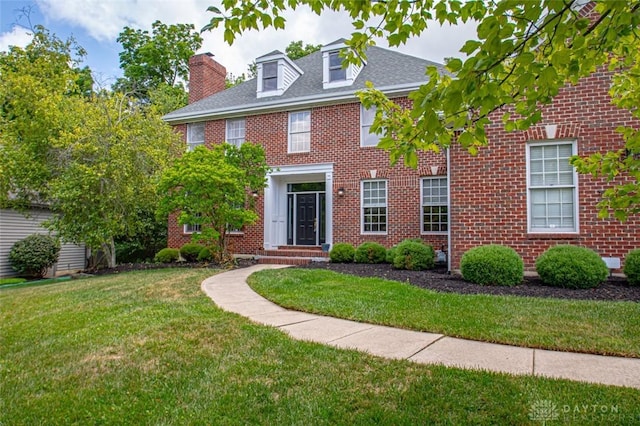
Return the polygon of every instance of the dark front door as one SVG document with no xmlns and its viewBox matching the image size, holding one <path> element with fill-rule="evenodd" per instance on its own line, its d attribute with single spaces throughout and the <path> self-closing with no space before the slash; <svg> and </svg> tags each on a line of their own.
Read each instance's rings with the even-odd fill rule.
<svg viewBox="0 0 640 426">
<path fill-rule="evenodd" d="M 296 245 L 317 245 L 316 236 L 318 227 L 317 218 L 317 198 L 315 193 L 309 194 L 296 194 Z"/>
</svg>

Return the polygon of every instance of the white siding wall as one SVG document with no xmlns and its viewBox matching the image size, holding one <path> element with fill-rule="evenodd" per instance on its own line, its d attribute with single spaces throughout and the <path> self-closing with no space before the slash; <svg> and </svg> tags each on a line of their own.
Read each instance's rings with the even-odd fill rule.
<svg viewBox="0 0 640 426">
<path fill-rule="evenodd" d="M 48 231 L 40 226 L 43 221 L 51 217 L 51 213 L 43 209 L 31 209 L 29 218 L 25 218 L 22 214 L 12 210 L 0 209 L 0 277 L 14 276 L 15 272 L 11 267 L 8 257 L 13 244 L 29 235 L 36 233 L 48 234 Z M 85 249 L 84 245 L 63 244 L 60 253 L 59 260 L 55 268 L 58 273 L 68 271 L 77 271 L 85 269 Z"/>
</svg>

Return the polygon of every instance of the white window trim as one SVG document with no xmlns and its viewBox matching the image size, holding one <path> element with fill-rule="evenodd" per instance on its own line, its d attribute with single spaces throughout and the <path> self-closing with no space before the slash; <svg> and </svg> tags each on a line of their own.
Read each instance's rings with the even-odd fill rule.
<svg viewBox="0 0 640 426">
<path fill-rule="evenodd" d="M 192 151 L 198 146 L 204 146 L 206 139 L 206 127 L 204 122 L 200 122 L 198 123 L 187 123 L 187 127 L 186 144 L 187 145 L 186 150 L 188 152 Z M 195 143 L 191 143 L 191 138 L 192 130 L 193 126 L 203 127 L 203 138 L 201 142 L 199 141 Z"/>
<path fill-rule="evenodd" d="M 527 232 L 530 234 L 559 234 L 576 235 L 580 233 L 579 206 L 579 185 L 578 174 L 574 167 L 573 174 L 574 183 L 573 186 L 574 219 L 575 229 L 558 228 L 554 229 L 532 229 L 531 195 L 530 168 L 530 148 L 537 146 L 548 145 L 571 144 L 572 148 L 572 155 L 577 155 L 577 141 L 574 139 L 560 139 L 556 140 L 550 140 L 530 142 L 526 143 L 526 193 L 527 215 Z M 557 187 L 569 187 L 565 185 Z"/>
<path fill-rule="evenodd" d="M 311 151 L 311 121 L 312 119 L 311 114 L 311 110 L 300 110 L 298 111 L 293 111 L 289 112 L 288 117 L 288 124 L 287 128 L 288 144 L 287 150 L 288 154 L 307 153 Z M 309 117 L 309 132 L 296 132 L 295 134 L 305 133 L 309 133 L 309 146 L 307 150 L 301 151 L 292 151 L 292 141 L 291 134 L 292 136 L 291 123 L 291 118 L 293 114 L 298 114 L 301 113 L 308 113 Z"/>
<path fill-rule="evenodd" d="M 448 235 L 448 231 L 424 231 L 424 216 L 423 207 L 425 207 L 423 200 L 424 188 L 424 184 L 425 180 L 436 179 L 445 179 L 447 182 L 447 202 L 443 205 L 438 205 L 447 207 L 447 228 L 450 229 L 450 220 L 449 197 L 449 182 L 446 175 L 438 175 L 434 176 L 421 177 L 420 181 L 420 225 L 421 235 Z"/>
<path fill-rule="evenodd" d="M 227 119 L 225 121 L 225 141 L 239 148 L 246 140 L 246 121 L 245 117 L 241 117 L 237 118 Z M 239 121 L 243 121 L 244 123 L 244 134 L 242 138 L 242 142 L 238 145 L 234 144 L 230 142 L 229 127 L 229 123 L 232 122 L 236 122 Z"/>
<path fill-rule="evenodd" d="M 389 227 L 389 210 L 388 206 L 389 194 L 389 184 L 387 179 L 367 179 L 361 181 L 360 186 L 360 209 L 361 231 L 361 235 L 387 235 Z M 364 188 L 365 182 L 385 182 L 385 202 L 384 206 L 386 210 L 386 231 L 365 231 L 364 211 L 365 207 L 364 202 Z M 375 207 L 383 207 L 381 206 L 372 206 Z"/>
<path fill-rule="evenodd" d="M 364 131 L 364 124 L 365 126 L 364 119 L 365 111 L 369 110 L 364 107 L 364 105 L 360 104 L 360 148 L 376 148 L 382 135 L 374 134 L 377 138 L 376 144 L 374 145 L 364 143 L 366 138 Z M 369 123 L 369 130 L 371 126 Z M 372 133 L 367 133 L 370 134 Z"/>
<path fill-rule="evenodd" d="M 183 225 L 183 233 L 186 234 L 190 234 L 197 233 L 201 232 L 201 224 L 199 230 L 189 230 L 188 227 L 192 226 L 190 227 L 199 226 L 197 225 L 192 225 L 187 224 Z"/>
</svg>

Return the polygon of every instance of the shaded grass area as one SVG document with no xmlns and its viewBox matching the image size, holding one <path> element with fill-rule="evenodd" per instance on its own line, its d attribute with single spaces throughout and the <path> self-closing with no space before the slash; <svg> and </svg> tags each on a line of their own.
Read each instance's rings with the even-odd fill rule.
<svg viewBox="0 0 640 426">
<path fill-rule="evenodd" d="M 476 340 L 545 349 L 635 357 L 640 357 L 640 304 L 633 302 L 611 302 L 486 295 L 463 295 L 452 293 L 440 293 L 415 287 L 404 283 L 374 278 L 364 278 L 322 270 L 304 269 L 262 270 L 248 278 L 251 287 L 265 297 L 284 307 L 343 318 Z"/>
<path fill-rule="evenodd" d="M 512 376 L 414 364 L 406 361 L 390 361 L 359 353 L 291 340 L 279 330 L 253 324 L 241 317 L 221 311 L 200 291 L 200 284 L 212 271 L 175 269 L 129 273 L 41 286 L 0 290 L 0 424 L 14 425 L 47 424 L 396 424 L 540 424 L 541 404 L 554 403 L 560 422 L 580 424 L 602 424 L 602 413 L 564 413 L 562 408 L 592 405 L 616 406 L 616 412 L 606 413 L 605 421 L 630 424 L 640 420 L 639 391 L 555 380 Z"/>
</svg>

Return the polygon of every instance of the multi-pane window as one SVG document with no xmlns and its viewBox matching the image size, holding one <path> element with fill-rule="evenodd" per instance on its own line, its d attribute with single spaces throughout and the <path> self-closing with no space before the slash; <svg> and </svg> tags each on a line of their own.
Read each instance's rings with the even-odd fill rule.
<svg viewBox="0 0 640 426">
<path fill-rule="evenodd" d="M 427 233 L 436 232 L 446 232 L 448 229 L 448 216 L 447 177 L 435 177 L 433 178 L 426 178 L 422 179 L 422 231 Z"/>
<path fill-rule="evenodd" d="M 226 120 L 226 140 L 228 143 L 237 147 L 240 147 L 245 140 L 245 118 L 240 119 Z"/>
<path fill-rule="evenodd" d="M 187 151 L 192 151 L 196 147 L 200 145 L 204 145 L 205 141 L 205 128 L 204 123 L 188 123 L 187 126 Z"/>
<path fill-rule="evenodd" d="M 376 108 L 366 109 L 361 104 L 361 146 L 365 147 L 372 146 L 377 146 L 381 136 L 375 133 L 370 133 L 370 129 L 375 117 L 376 112 Z"/>
<path fill-rule="evenodd" d="M 346 70 L 342 66 L 342 59 L 339 54 L 339 51 L 334 51 L 329 53 L 329 82 L 342 81 L 346 80 Z"/>
<path fill-rule="evenodd" d="M 187 234 L 199 232 L 201 232 L 201 225 L 199 224 L 185 224 L 184 227 L 184 233 Z M 200 217 L 200 214 L 196 214 L 196 217 Z"/>
<path fill-rule="evenodd" d="M 541 143 L 528 145 L 528 196 L 529 228 L 530 232 L 577 232 L 577 223 L 576 174 L 569 162 L 570 157 L 575 154 L 576 147 L 574 142 L 563 142 L 559 143 Z"/>
<path fill-rule="evenodd" d="M 289 114 L 289 153 L 306 152 L 310 152 L 310 138 L 311 122 L 310 111 L 303 111 L 301 112 L 293 112 Z"/>
<path fill-rule="evenodd" d="M 273 91 L 277 90 L 277 77 L 278 65 L 276 60 L 272 62 L 267 62 L 262 65 L 262 91 Z"/>
<path fill-rule="evenodd" d="M 376 180 L 374 181 L 362 181 L 362 227 L 363 233 L 387 233 L 387 182 L 383 180 Z"/>
</svg>

